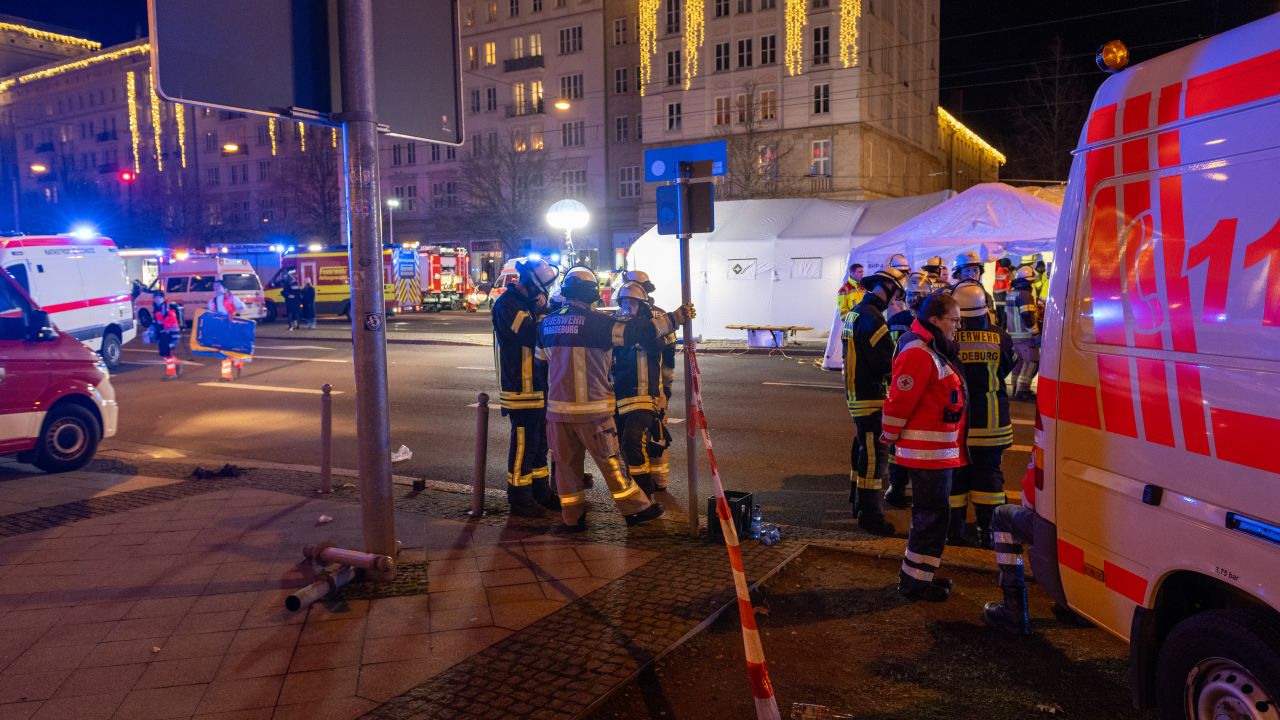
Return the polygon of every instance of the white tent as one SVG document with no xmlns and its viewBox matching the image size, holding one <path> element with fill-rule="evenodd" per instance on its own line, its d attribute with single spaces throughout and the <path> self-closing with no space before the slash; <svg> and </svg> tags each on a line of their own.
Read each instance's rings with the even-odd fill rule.
<svg viewBox="0 0 1280 720">
<path fill-rule="evenodd" d="M 1016 263 L 1025 255 L 1051 252 L 1054 246 L 1061 207 L 1001 183 L 987 183 L 976 185 L 904 222 L 870 242 L 855 247 L 849 254 L 848 263 L 860 262 L 871 272 L 882 267 L 892 254 L 905 254 L 914 269 L 933 256 L 941 256 L 949 267 L 958 252 L 978 249 L 990 263 L 1006 256 L 1012 257 Z M 842 368 L 842 362 L 838 331 L 829 336 L 823 366 L 828 369 Z M 839 328 L 839 318 L 835 317 L 833 328 Z"/>
<path fill-rule="evenodd" d="M 720 201 L 715 203 L 716 231 L 694 235 L 690 243 L 692 300 L 699 311 L 694 323 L 694 334 L 711 339 L 744 338 L 745 331 L 727 329 L 727 325 L 793 325 L 814 327 L 800 337 L 823 338 L 839 286 L 844 282 L 850 248 L 946 199 L 947 192 L 923 196 L 882 201 L 835 201 L 807 199 Z M 680 304 L 679 246 L 676 237 L 659 235 L 654 227 L 636 240 L 628 254 L 627 267 L 646 271 L 658 288 L 654 298 L 657 305 L 670 310 Z M 864 222 L 875 232 L 861 231 Z"/>
</svg>

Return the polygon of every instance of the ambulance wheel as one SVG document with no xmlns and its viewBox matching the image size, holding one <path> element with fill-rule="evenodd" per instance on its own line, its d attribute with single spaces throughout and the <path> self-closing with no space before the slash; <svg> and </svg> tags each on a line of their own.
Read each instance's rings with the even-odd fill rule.
<svg viewBox="0 0 1280 720">
<path fill-rule="evenodd" d="M 265 323 L 272 323 L 276 321 L 278 316 L 276 304 L 270 300 L 266 300 L 264 304 L 265 314 L 260 322 Z"/>
<path fill-rule="evenodd" d="M 1160 720 L 1215 720 L 1219 718 L 1274 720 L 1280 719 L 1280 622 L 1275 615 L 1247 609 L 1222 609 L 1198 613 L 1176 625 L 1161 647 L 1157 667 L 1157 702 Z"/>
<path fill-rule="evenodd" d="M 104 335 L 101 343 L 100 354 L 104 362 L 109 370 L 114 370 L 118 368 L 122 359 L 121 339 L 119 334 L 114 331 L 107 331 Z"/>
<path fill-rule="evenodd" d="M 73 404 L 62 404 L 54 407 L 46 416 L 32 462 L 37 467 L 46 472 L 55 473 L 74 471 L 84 466 L 93 456 L 100 440 L 101 432 L 98 422 L 87 409 Z"/>
<path fill-rule="evenodd" d="M 152 319 L 151 313 L 147 309 L 143 308 L 138 311 L 138 315 L 137 317 L 139 326 L 145 330 L 147 328 L 151 325 Z"/>
</svg>

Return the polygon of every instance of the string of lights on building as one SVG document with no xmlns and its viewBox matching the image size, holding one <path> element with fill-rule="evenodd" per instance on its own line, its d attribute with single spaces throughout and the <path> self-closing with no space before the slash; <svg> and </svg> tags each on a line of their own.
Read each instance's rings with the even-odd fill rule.
<svg viewBox="0 0 1280 720">
<path fill-rule="evenodd" d="M 126 93 L 128 112 L 128 123 L 131 136 L 132 166 L 135 174 L 140 173 L 139 144 L 139 130 L 137 100 L 136 71 L 127 71 L 126 76 Z"/>
<path fill-rule="evenodd" d="M 996 149 L 942 108 L 938 106 L 937 110 L 940 129 L 949 130 L 975 145 L 993 157 L 1001 166 L 1007 162 L 1005 155 Z"/>
<path fill-rule="evenodd" d="M 683 87 L 686 91 L 691 87 L 692 81 L 698 72 L 698 53 L 704 42 L 705 24 L 705 13 L 704 0 L 688 0 L 686 4 L 686 24 L 684 41 L 685 57 L 685 74 Z"/>
<path fill-rule="evenodd" d="M 803 31 L 808 22 L 807 5 L 806 0 L 785 0 L 784 16 L 785 22 L 785 33 L 784 62 L 791 77 L 800 74 L 803 68 L 803 46 L 804 40 Z"/>
<path fill-rule="evenodd" d="M 862 12 L 862 5 L 861 0 L 840 0 L 840 15 L 838 41 L 842 67 L 848 68 L 858 65 L 858 21 Z"/>
<path fill-rule="evenodd" d="M 34 39 L 55 42 L 84 48 L 93 51 L 101 50 L 101 43 L 85 39 L 52 32 L 17 24 L 5 22 L 0 22 L 0 30 L 14 31 L 28 36 Z"/>
</svg>

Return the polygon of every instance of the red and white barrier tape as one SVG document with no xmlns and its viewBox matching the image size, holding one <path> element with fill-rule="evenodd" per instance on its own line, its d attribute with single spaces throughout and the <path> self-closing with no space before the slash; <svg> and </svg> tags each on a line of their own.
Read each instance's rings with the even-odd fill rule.
<svg viewBox="0 0 1280 720">
<path fill-rule="evenodd" d="M 694 403 L 694 415 L 687 423 L 689 437 L 693 438 L 695 429 L 700 432 L 708 457 L 716 494 L 717 516 L 726 541 L 738 603 L 746 662 L 758 720 L 780 720 L 780 714 L 768 672 L 747 583 L 737 533 L 725 495 L 708 430 L 700 389 L 700 375 L 695 352 L 696 348 L 691 344 L 687 350 L 691 372 L 688 380 L 691 384 Z"/>
</svg>

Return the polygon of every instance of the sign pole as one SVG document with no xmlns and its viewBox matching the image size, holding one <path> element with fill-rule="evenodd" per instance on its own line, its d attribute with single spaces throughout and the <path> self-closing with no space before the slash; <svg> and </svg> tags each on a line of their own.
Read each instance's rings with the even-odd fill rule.
<svg viewBox="0 0 1280 720">
<path fill-rule="evenodd" d="M 343 140 L 345 175 L 345 193 L 352 289 L 351 318 L 353 329 L 358 449 L 359 486 L 365 552 L 396 557 L 390 449 L 384 302 L 384 265 L 377 204 L 377 133 L 374 85 L 373 0 L 338 0 Z M 388 581 L 394 578 L 394 567 L 390 572 L 365 571 L 369 580 Z"/>
<path fill-rule="evenodd" d="M 693 345 L 692 319 L 683 323 L 685 417 L 687 432 L 687 465 L 689 533 L 696 537 L 699 533 L 700 508 L 697 471 L 697 423 L 694 406 L 692 362 L 689 352 Z M 678 189 L 678 203 L 681 289 L 682 305 L 691 304 L 690 249 L 692 234 L 688 232 L 687 194 L 690 170 L 685 163 L 680 163 L 676 184 Z"/>
</svg>

